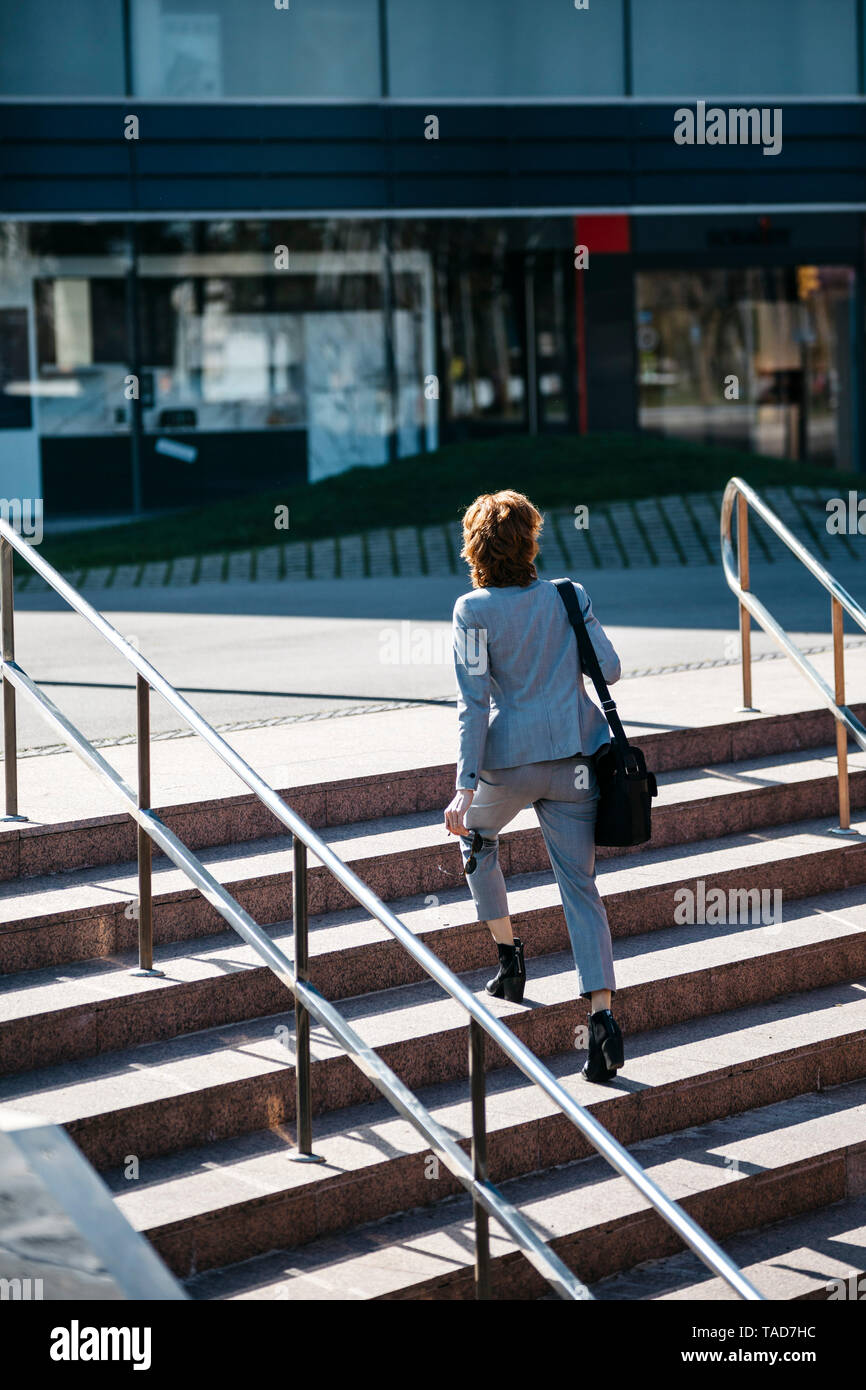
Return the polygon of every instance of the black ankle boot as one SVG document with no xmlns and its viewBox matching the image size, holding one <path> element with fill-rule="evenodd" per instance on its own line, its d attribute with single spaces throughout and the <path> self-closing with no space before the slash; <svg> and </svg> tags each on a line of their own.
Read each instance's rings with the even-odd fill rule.
<svg viewBox="0 0 866 1390">
<path fill-rule="evenodd" d="M 589 1014 L 589 1050 L 587 1060 L 582 1070 L 585 1077 L 591 1082 L 598 1083 L 612 1079 L 623 1064 L 624 1052 L 622 1034 L 609 1008 Z"/>
<path fill-rule="evenodd" d="M 513 945 L 497 943 L 499 956 L 499 969 L 495 977 L 488 982 L 485 988 L 490 995 L 497 998 L 504 998 L 510 1002 L 522 1003 L 526 977 L 523 942 L 515 937 Z"/>
</svg>

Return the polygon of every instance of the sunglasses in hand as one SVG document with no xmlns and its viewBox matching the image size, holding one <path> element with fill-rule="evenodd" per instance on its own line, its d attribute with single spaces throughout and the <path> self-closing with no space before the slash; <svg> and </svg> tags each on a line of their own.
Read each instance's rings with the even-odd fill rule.
<svg viewBox="0 0 866 1390">
<path fill-rule="evenodd" d="M 477 863 L 476 855 L 484 843 L 483 838 L 477 830 L 473 830 L 470 834 L 459 836 L 469 845 L 470 851 L 470 855 L 464 864 L 464 870 L 467 875 L 471 874 L 475 870 Z"/>
</svg>

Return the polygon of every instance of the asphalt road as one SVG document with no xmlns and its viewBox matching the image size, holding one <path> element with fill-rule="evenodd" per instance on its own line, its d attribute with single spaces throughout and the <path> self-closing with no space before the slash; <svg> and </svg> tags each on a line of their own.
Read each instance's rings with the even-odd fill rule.
<svg viewBox="0 0 866 1390">
<path fill-rule="evenodd" d="M 112 590 L 106 615 L 213 724 L 330 712 L 354 706 L 395 701 L 439 700 L 454 697 L 450 652 L 450 614 L 454 600 L 468 585 L 456 577 L 197 585 L 190 588 Z M 627 673 L 663 666 L 736 657 L 736 604 L 718 568 L 691 566 L 598 572 L 586 577 L 596 612 L 610 632 Z M 136 726 L 133 684 L 128 669 L 89 626 L 55 597 L 21 594 L 16 615 L 16 658 L 89 738 L 116 738 L 131 734 Z M 830 600 L 821 586 L 796 564 L 753 564 L 753 588 L 788 629 L 805 645 L 828 645 Z M 21 748 L 55 743 L 55 735 L 19 697 L 19 732 Z M 852 560 L 837 566 L 836 577 L 866 605 L 866 565 Z M 181 727 L 176 714 L 154 698 L 153 729 L 168 730 Z M 756 655 L 773 647 L 762 632 L 753 638 Z M 106 602 L 104 589 L 94 599 Z"/>
</svg>

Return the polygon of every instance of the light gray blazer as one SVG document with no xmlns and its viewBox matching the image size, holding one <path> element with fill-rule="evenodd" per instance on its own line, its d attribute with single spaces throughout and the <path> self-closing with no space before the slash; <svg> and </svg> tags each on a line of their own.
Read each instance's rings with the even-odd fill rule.
<svg viewBox="0 0 866 1390">
<path fill-rule="evenodd" d="M 609 727 L 601 711 L 587 695 L 578 656 L 576 639 L 560 596 L 552 581 L 537 579 L 525 587 L 507 586 L 473 590 L 457 599 L 453 613 L 454 658 L 458 687 L 459 744 L 456 788 L 476 788 L 481 768 L 495 769 L 583 754 L 589 756 L 610 740 Z M 584 587 L 572 580 L 605 680 L 612 685 L 621 675 L 620 659 L 594 613 Z"/>
</svg>

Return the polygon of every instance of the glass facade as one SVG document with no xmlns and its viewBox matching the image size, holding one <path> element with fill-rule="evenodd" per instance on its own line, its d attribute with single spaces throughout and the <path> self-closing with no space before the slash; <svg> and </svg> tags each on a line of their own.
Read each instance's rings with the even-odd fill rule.
<svg viewBox="0 0 866 1390">
<path fill-rule="evenodd" d="M 33 457 L 41 457 L 45 497 L 58 510 L 125 507 L 129 503 L 131 435 L 136 433 L 149 497 L 182 500 L 238 492 L 289 477 L 321 478 L 348 468 L 426 452 L 451 439 L 574 425 L 575 364 L 569 219 L 514 221 L 449 219 L 426 222 L 335 219 L 285 222 L 237 220 L 146 223 L 132 230 L 122 224 L 8 224 L 3 225 L 0 308 L 7 326 L 6 380 L 1 430 L 27 434 Z M 93 485 L 84 499 L 78 481 L 85 464 Z"/>
<path fill-rule="evenodd" d="M 623 5 L 597 2 L 584 11 L 560 0 L 443 0 L 429 5 L 415 0 L 388 0 L 387 21 L 391 94 L 398 97 L 557 97 L 616 95 L 624 93 Z"/>
<path fill-rule="evenodd" d="M 863 0 L 611 0 L 581 8 L 567 0 L 268 0 L 67 0 L 50 13 L 0 0 L 0 94 L 13 105 L 8 207 L 36 220 L 0 224 L 0 491 L 43 495 L 56 512 L 129 507 L 141 477 L 144 505 L 187 502 L 425 453 L 451 441 L 499 434 L 637 428 L 843 468 L 859 464 L 857 404 L 863 394 L 863 227 L 843 229 L 817 206 L 835 202 L 849 224 L 858 219 L 859 127 L 847 110 L 831 157 L 819 163 L 831 106 L 791 122 L 793 158 L 733 165 L 726 151 L 685 151 L 655 134 L 656 106 L 612 110 L 603 99 L 846 97 L 862 87 Z M 153 145 L 97 137 L 92 102 L 125 94 L 167 104 L 152 122 Z M 594 235 L 592 270 L 577 268 L 575 218 L 517 210 L 576 206 Z M 440 144 L 411 136 L 399 102 L 414 100 L 440 118 Z M 687 196 L 692 170 L 708 184 L 694 198 L 694 218 L 629 212 Z M 68 99 L 75 115 L 68 143 L 55 137 L 50 98 Z M 796 209 L 781 230 L 756 211 L 764 196 L 787 217 L 781 177 Z M 385 98 L 395 106 L 343 114 L 339 134 L 332 105 Z M 449 149 L 449 101 L 476 103 Z M 68 207 L 112 209 L 86 221 L 38 221 Z M 535 104 L 578 98 L 560 142 L 558 113 Z M 146 220 L 173 205 L 182 213 L 128 224 L 119 208 L 136 208 Z M 284 119 L 283 98 L 323 100 Z M 331 215 L 287 216 L 260 209 L 329 208 Z M 375 215 L 401 198 L 414 215 Z M 504 134 L 501 102 L 513 100 Z"/>
<path fill-rule="evenodd" d="M 570 0 L 405 0 L 289 0 L 283 5 L 234 0 L 67 0 L 46 10 L 15 0 L 0 0 L 0 94 L 7 96 L 119 96 L 126 93 L 152 99 L 203 101 L 231 98 L 463 98 L 467 99 L 648 96 L 857 95 L 859 90 L 857 0 L 630 0 L 596 0 L 581 10 Z"/>
<path fill-rule="evenodd" d="M 124 91 L 124 56 L 123 7 L 119 0 L 67 0 L 48 9 L 36 4 L 23 4 L 15 0 L 0 0 L 0 96 L 96 97 L 118 95 Z"/>
<path fill-rule="evenodd" d="M 728 0 L 641 0 L 632 6 L 633 43 L 632 50 L 634 94 L 638 96 L 706 96 L 856 95 L 858 91 L 857 27 L 857 0 L 830 0 L 820 5 L 808 0 Z"/>
<path fill-rule="evenodd" d="M 857 466 L 851 455 L 853 397 L 851 386 L 857 334 L 854 269 L 842 266 L 805 266 L 734 270 L 651 271 L 637 274 L 637 334 L 641 428 L 662 434 L 727 445 L 764 454 L 848 468 Z"/>
<path fill-rule="evenodd" d="M 141 224 L 0 223 L 0 459 L 5 491 L 42 494 L 55 512 L 113 510 L 130 506 L 133 452 L 141 461 L 145 506 L 232 495 L 289 479 L 317 480 L 355 466 L 374 466 L 461 439 L 578 429 L 581 337 L 571 218 L 368 219 L 167 221 Z M 617 273 L 634 280 L 637 425 L 648 431 L 839 467 L 852 466 L 857 372 L 856 274 L 846 265 L 635 270 L 624 262 Z M 597 364 L 613 324 L 589 331 L 590 375 Z M 12 464 L 31 478 L 23 490 L 6 481 Z M 630 428 L 625 383 L 617 428 Z"/>
<path fill-rule="evenodd" d="M 132 0 L 133 92 L 144 97 L 202 101 L 230 97 L 334 97 L 366 99 L 380 96 L 378 0 L 316 0 L 316 4 L 293 3 L 281 9 L 272 4 L 254 5 L 236 0 Z"/>
</svg>

